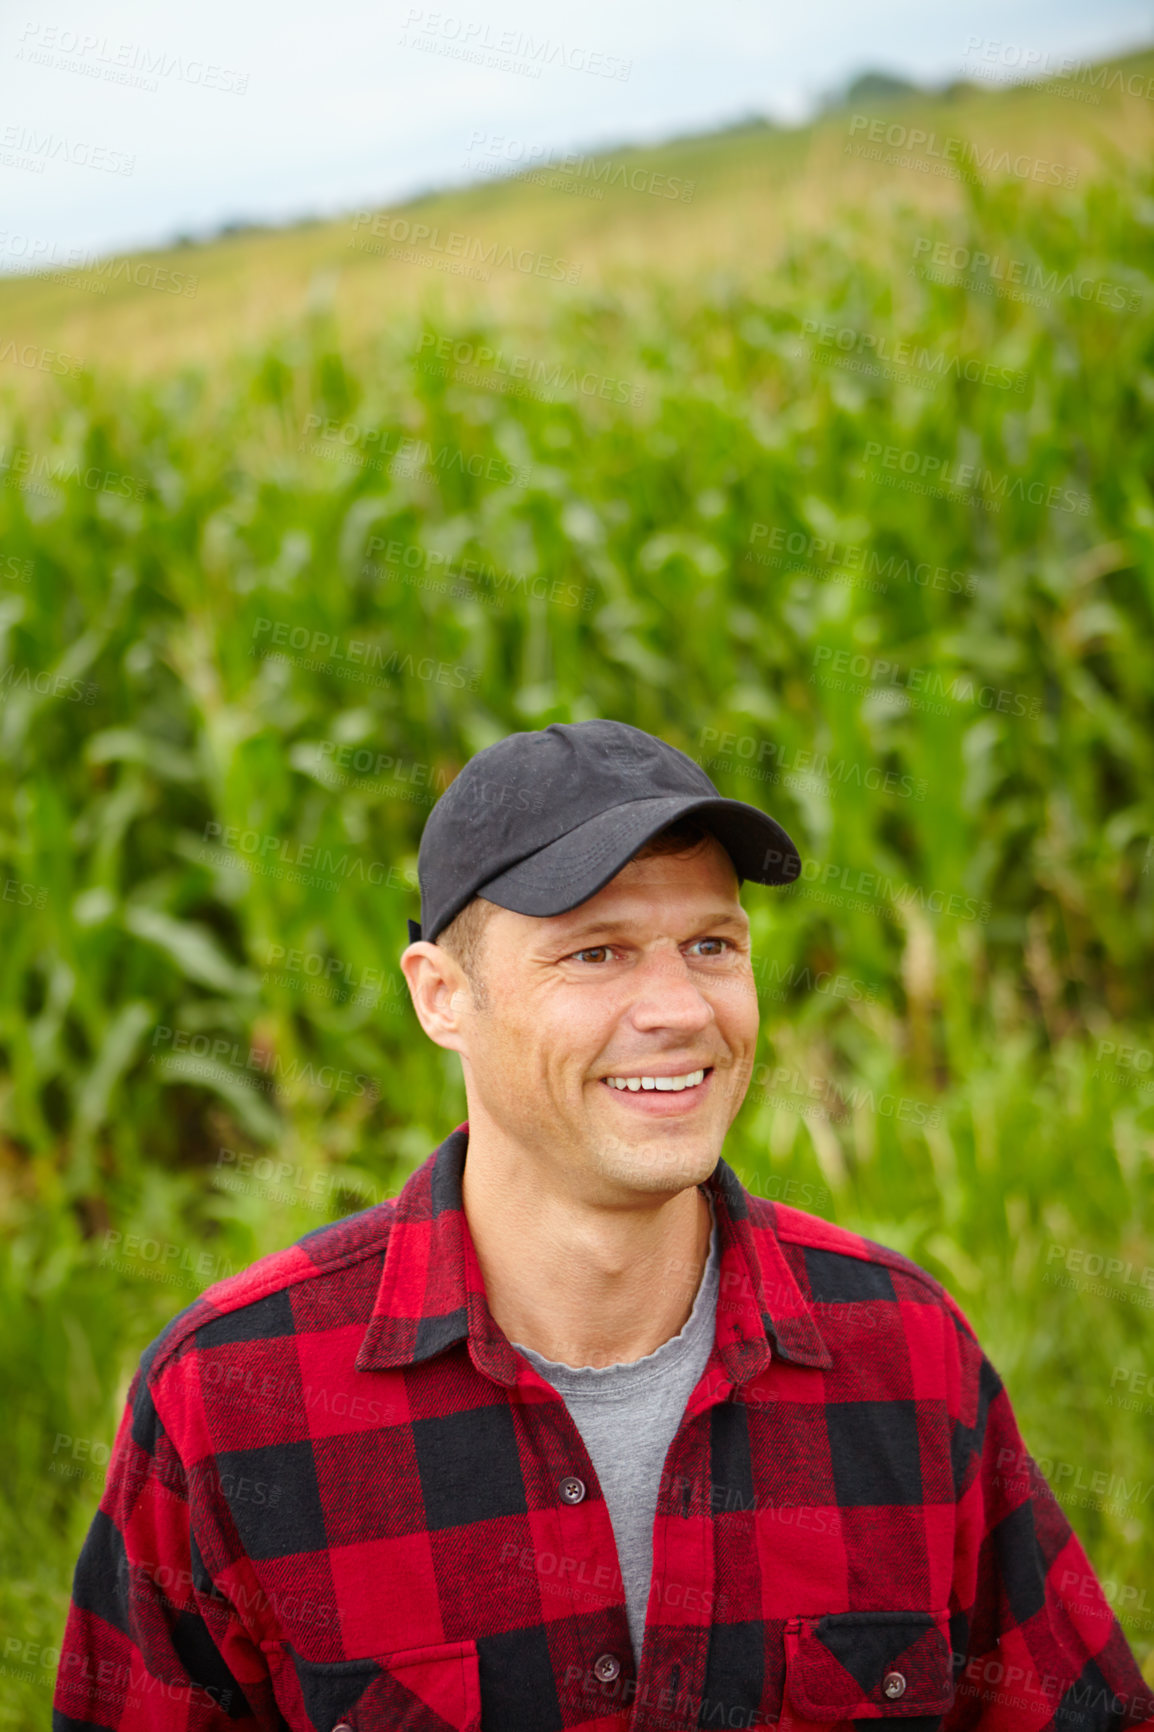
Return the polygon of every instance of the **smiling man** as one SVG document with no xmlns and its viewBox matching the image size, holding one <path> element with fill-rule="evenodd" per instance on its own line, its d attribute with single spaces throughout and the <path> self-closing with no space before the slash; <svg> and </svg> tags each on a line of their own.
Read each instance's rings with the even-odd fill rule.
<svg viewBox="0 0 1154 1732">
<path fill-rule="evenodd" d="M 1154 1704 L 1083 1551 L 1021 1440 L 1006 1393 L 961 1312 L 937 1282 L 898 1253 L 746 1191 L 721 1153 L 751 1076 L 759 1023 L 741 882 L 788 883 L 801 869 L 793 843 L 771 817 L 719 794 L 699 765 L 663 741 L 619 722 L 593 721 L 512 735 L 474 757 L 432 810 L 420 847 L 422 922 L 401 962 L 424 1033 L 461 1058 L 469 1117 L 419 1166 L 396 1199 L 323 1229 L 204 1294 L 145 1353 L 113 1453 L 105 1495 L 79 1562 L 57 1689 L 57 1732 L 224 1732 L 225 1727 L 300 1732 L 676 1732 L 693 1727 L 847 1728 L 881 1718 L 924 1732 L 1107 1732 L 1154 1724 Z"/>
</svg>

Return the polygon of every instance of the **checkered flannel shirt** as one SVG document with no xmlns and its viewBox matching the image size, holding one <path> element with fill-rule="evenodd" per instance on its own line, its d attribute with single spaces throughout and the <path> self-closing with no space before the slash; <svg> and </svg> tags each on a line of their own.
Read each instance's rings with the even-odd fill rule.
<svg viewBox="0 0 1154 1732">
<path fill-rule="evenodd" d="M 329 1226 L 206 1291 L 145 1352 L 114 1447 L 104 1494 L 78 1563 L 54 1701 L 56 1732 L 307 1732 L 579 1732 L 675 1732 L 692 1727 L 844 1728 L 883 1718 L 918 1732 L 1084 1732 L 1154 1725 L 1154 1702 L 1078 1540 L 1024 1446 L 1005 1392 L 961 1312 L 940 1285 L 902 1256 L 804 1213 L 749 1194 L 723 1159 L 707 1182 L 719 1223 L 721 1264 L 715 1345 L 666 1458 L 654 1528 L 653 1573 L 640 1664 L 635 1666 L 611 1520 L 589 1455 L 562 1399 L 514 1349 L 493 1319 L 461 1202 L 467 1123 L 424 1160 L 397 1198 Z"/>
</svg>

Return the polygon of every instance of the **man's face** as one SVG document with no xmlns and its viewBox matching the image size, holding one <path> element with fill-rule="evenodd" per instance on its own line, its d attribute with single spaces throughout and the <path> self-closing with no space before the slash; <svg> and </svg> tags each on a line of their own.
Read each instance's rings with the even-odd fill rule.
<svg viewBox="0 0 1154 1732">
<path fill-rule="evenodd" d="M 528 1162 L 549 1167 L 555 1183 L 593 1202 L 623 1201 L 623 1193 L 674 1194 L 710 1175 L 751 1080 L 758 1028 L 758 1007 L 751 966 L 748 919 L 739 901 L 737 876 L 727 851 L 712 836 L 693 853 L 632 860 L 597 894 L 565 915 L 537 919 L 497 907 L 488 917 L 480 968 L 489 1002 L 461 1013 L 458 1041 L 469 1095 L 470 1135 L 484 1141 L 487 1127 L 524 1151 Z M 665 1079 L 705 1070 L 704 1080 L 682 1090 L 613 1087 L 606 1079 Z"/>
</svg>

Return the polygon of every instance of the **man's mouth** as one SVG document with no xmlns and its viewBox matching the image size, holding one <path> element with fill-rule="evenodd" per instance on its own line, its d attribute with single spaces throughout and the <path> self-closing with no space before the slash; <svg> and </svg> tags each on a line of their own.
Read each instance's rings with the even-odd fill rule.
<svg viewBox="0 0 1154 1732">
<path fill-rule="evenodd" d="M 641 1092 L 646 1091 L 680 1093 L 700 1087 L 714 1067 L 704 1067 L 687 1072 L 671 1075 L 629 1074 L 605 1077 L 600 1079 L 609 1087 L 619 1091 Z"/>
</svg>

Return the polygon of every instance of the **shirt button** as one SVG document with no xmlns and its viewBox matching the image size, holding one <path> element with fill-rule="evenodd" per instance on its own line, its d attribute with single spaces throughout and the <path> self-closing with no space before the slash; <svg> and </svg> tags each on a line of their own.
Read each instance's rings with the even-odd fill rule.
<svg viewBox="0 0 1154 1732">
<path fill-rule="evenodd" d="M 610 1682 L 617 1678 L 621 1670 L 619 1658 L 612 1654 L 606 1653 L 599 1656 L 594 1663 L 593 1672 L 600 1682 Z"/>
<path fill-rule="evenodd" d="M 885 1696 L 892 1700 L 896 1700 L 904 1694 L 907 1687 L 907 1681 L 904 1675 L 897 1671 L 891 1671 L 885 1675 L 882 1686 Z"/>
<path fill-rule="evenodd" d="M 586 1488 L 584 1482 L 576 1476 L 570 1476 L 560 1481 L 560 1491 L 562 1499 L 568 1504 L 576 1504 L 582 1501 L 586 1494 Z"/>
</svg>

